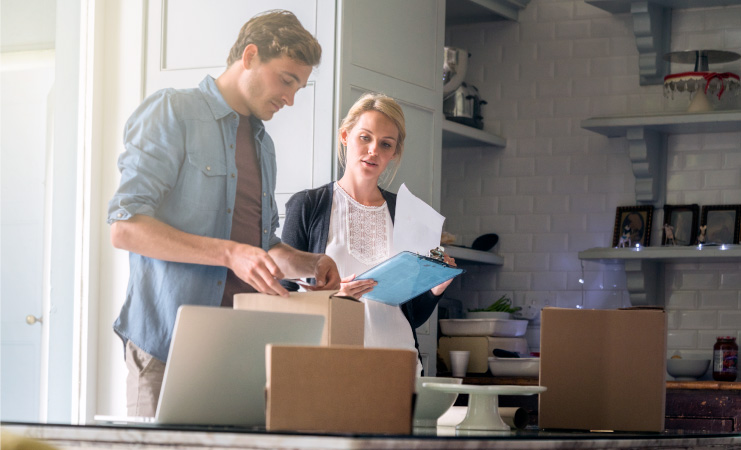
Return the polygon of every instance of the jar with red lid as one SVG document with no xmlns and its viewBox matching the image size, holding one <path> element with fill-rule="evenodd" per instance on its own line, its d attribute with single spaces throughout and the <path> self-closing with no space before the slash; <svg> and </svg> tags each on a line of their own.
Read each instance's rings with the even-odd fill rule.
<svg viewBox="0 0 741 450">
<path fill-rule="evenodd" d="M 735 337 L 725 337 L 719 336 L 713 349 L 713 379 L 717 381 L 735 381 L 737 377 L 738 365 L 738 347 Z"/>
</svg>

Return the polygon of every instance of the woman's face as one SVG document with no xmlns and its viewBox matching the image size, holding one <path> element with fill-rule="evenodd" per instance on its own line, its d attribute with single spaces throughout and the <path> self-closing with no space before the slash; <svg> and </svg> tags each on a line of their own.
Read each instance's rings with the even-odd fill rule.
<svg viewBox="0 0 741 450">
<path fill-rule="evenodd" d="M 385 115 L 377 111 L 367 111 L 361 115 L 355 126 L 350 130 L 343 130 L 340 137 L 346 148 L 346 168 L 345 173 L 363 179 L 368 178 L 377 183 L 378 179 L 391 161 L 395 159 L 399 132 L 395 124 Z"/>
</svg>

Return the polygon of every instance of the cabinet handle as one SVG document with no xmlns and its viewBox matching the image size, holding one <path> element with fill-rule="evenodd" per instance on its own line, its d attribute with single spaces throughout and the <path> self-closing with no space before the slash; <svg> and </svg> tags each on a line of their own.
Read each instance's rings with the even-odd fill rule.
<svg viewBox="0 0 741 450">
<path fill-rule="evenodd" d="M 43 323 L 43 321 L 42 317 L 38 317 L 38 318 L 33 315 L 30 314 L 26 316 L 26 323 L 29 325 L 33 325 L 37 323 Z"/>
</svg>

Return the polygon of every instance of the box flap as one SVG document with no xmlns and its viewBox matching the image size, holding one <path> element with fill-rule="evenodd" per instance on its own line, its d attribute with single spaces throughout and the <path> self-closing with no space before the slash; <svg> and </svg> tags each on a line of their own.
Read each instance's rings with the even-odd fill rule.
<svg viewBox="0 0 741 450">
<path fill-rule="evenodd" d="M 553 308 L 544 308 L 541 317 L 541 348 L 540 383 L 549 389 L 540 395 L 539 425 L 544 428 L 567 428 L 574 429 L 636 431 L 663 431 L 665 418 L 666 314 L 661 310 L 584 310 Z"/>
</svg>

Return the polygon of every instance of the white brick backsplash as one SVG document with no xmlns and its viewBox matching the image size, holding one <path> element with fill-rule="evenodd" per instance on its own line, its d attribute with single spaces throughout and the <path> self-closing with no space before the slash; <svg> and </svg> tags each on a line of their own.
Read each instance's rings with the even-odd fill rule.
<svg viewBox="0 0 741 450">
<path fill-rule="evenodd" d="M 568 22 L 556 22 L 556 39 L 573 39 L 586 38 L 590 37 L 591 23 L 589 20 L 580 20 L 582 19 Z"/>
<path fill-rule="evenodd" d="M 721 194 L 721 204 L 741 204 L 741 189 L 724 189 Z"/>
<path fill-rule="evenodd" d="M 494 177 L 484 179 L 483 182 L 482 194 L 488 196 L 497 195 L 501 196 L 506 195 L 513 195 L 516 191 L 516 177 Z"/>
<path fill-rule="evenodd" d="M 505 234 L 499 233 L 500 239 L 499 246 L 502 253 L 506 253 L 531 252 L 533 248 L 533 239 L 531 234 Z"/>
<path fill-rule="evenodd" d="M 690 331 L 670 330 L 667 334 L 667 347 L 671 349 L 692 349 L 697 347 L 697 342 L 698 338 L 697 331 Z"/>
<path fill-rule="evenodd" d="M 485 130 L 507 137 L 506 148 L 444 149 L 441 211 L 448 216 L 444 228 L 458 236 L 460 243 L 468 246 L 479 235 L 493 231 L 501 237 L 495 251 L 504 257 L 504 266 L 467 265 L 467 273 L 453 284 L 448 293 L 477 302 L 505 292 L 522 302 L 535 292 L 548 294 L 552 306 L 609 308 L 629 305 L 623 265 L 579 261 L 578 252 L 588 248 L 611 246 L 616 206 L 635 205 L 635 181 L 626 138 L 609 138 L 581 128 L 583 119 L 598 116 L 684 112 L 690 101 L 686 94 L 665 99 L 661 85 L 638 85 L 638 57 L 631 14 L 611 14 L 579 0 L 531 0 L 517 21 L 447 27 L 446 44 L 468 49 L 473 54 L 467 81 L 477 86 L 488 104 L 483 107 Z M 741 263 L 669 264 L 664 265 L 670 351 L 701 355 L 710 351 L 718 334 L 741 336 Z M 741 133 L 667 134 L 666 204 L 741 204 Z M 741 52 L 741 6 L 672 11 L 671 51 L 702 47 Z M 654 212 L 653 244 L 660 242 L 661 209 Z M 727 98 L 718 108 L 741 108 L 741 96 Z M 712 70 L 738 72 L 738 62 L 713 66 Z M 690 69 L 686 64 L 674 64 L 671 73 Z"/>
<path fill-rule="evenodd" d="M 562 212 L 568 209 L 569 198 L 565 195 L 553 195 L 549 196 L 539 196 L 535 198 L 533 212 L 539 214 L 550 214 Z"/>
<path fill-rule="evenodd" d="M 669 309 L 688 310 L 697 309 L 698 301 L 697 296 L 697 292 L 693 291 L 674 291 L 667 295 L 665 308 Z"/>
<path fill-rule="evenodd" d="M 672 190 L 699 190 L 703 185 L 703 173 L 699 171 L 684 171 L 682 172 L 674 172 L 667 174 L 667 189 Z"/>
<path fill-rule="evenodd" d="M 536 176 L 538 177 L 520 177 L 516 179 L 517 187 L 517 192 L 519 195 L 528 194 L 548 194 L 552 191 L 551 184 L 552 186 L 552 181 L 550 177 Z"/>
<path fill-rule="evenodd" d="M 735 310 L 737 311 L 724 311 L 720 313 L 719 322 L 719 327 L 729 329 L 741 329 L 741 311 Z"/>
<path fill-rule="evenodd" d="M 710 153 L 688 153 L 684 154 L 684 167 L 680 170 L 721 169 L 722 165 L 722 159 L 723 155 L 719 153 Z"/>
<path fill-rule="evenodd" d="M 553 193 L 560 193 L 564 194 L 573 193 L 586 193 L 587 189 L 587 175 L 574 175 L 572 176 L 553 176 Z"/>
<path fill-rule="evenodd" d="M 586 230 L 586 214 L 553 214 L 551 218 L 551 232 L 582 232 Z"/>
<path fill-rule="evenodd" d="M 586 58 L 578 59 L 557 60 L 555 63 L 555 76 L 559 78 L 570 78 L 574 77 L 579 78 L 583 78 L 590 75 L 591 65 L 590 60 Z"/>
<path fill-rule="evenodd" d="M 713 309 L 726 310 L 731 309 L 736 310 L 738 307 L 738 291 L 705 291 L 700 296 L 700 309 Z M 721 315 L 728 314 L 725 310 Z M 737 324 L 741 327 L 741 321 Z"/>
<path fill-rule="evenodd" d="M 615 53 L 610 53 L 610 38 L 595 38 L 593 39 L 586 39 L 574 41 L 573 46 L 573 56 L 577 58 L 605 57 Z"/>
<path fill-rule="evenodd" d="M 682 311 L 680 315 L 679 328 L 684 329 L 715 329 L 718 325 L 718 315 L 716 311 L 701 311 Z"/>
<path fill-rule="evenodd" d="M 717 170 L 719 171 L 706 172 L 704 176 L 704 187 L 717 188 L 730 188 L 741 184 L 741 172 L 738 170 Z"/>
</svg>

